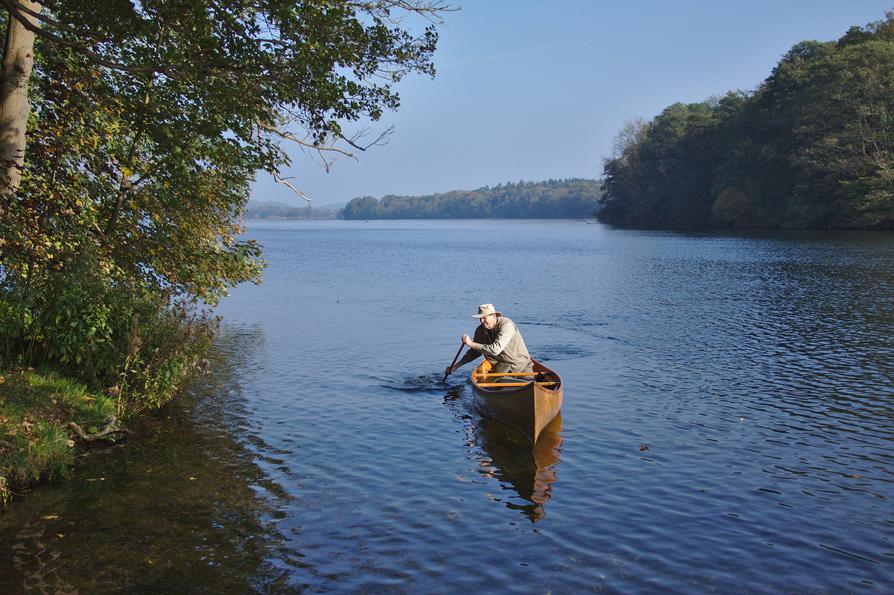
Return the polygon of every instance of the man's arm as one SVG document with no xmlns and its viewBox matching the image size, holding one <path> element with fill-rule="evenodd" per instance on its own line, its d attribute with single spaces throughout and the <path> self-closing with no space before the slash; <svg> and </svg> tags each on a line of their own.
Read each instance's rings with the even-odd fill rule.
<svg viewBox="0 0 894 595">
<path fill-rule="evenodd" d="M 457 369 L 465 364 L 473 361 L 478 359 L 482 354 L 480 351 L 470 348 L 457 363 L 453 366 L 453 370 Z"/>
<path fill-rule="evenodd" d="M 467 363 L 477 360 L 478 358 L 482 356 L 482 352 L 475 348 L 470 347 L 468 351 L 463 356 L 459 361 L 459 362 L 452 367 L 451 371 L 455 370 Z M 484 340 L 484 335 L 483 326 L 478 326 L 474 333 L 475 341 L 480 341 Z"/>
</svg>

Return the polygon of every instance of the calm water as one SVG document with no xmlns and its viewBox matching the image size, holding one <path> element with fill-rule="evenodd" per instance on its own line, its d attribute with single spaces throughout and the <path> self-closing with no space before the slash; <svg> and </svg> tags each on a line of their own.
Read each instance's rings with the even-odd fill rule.
<svg viewBox="0 0 894 595">
<path fill-rule="evenodd" d="M 275 591 L 519 592 L 656 591 L 892 591 L 894 587 L 894 238 L 891 234 L 804 234 L 722 235 L 619 231 L 580 222 L 294 222 L 253 225 L 249 233 L 263 243 L 269 264 L 264 285 L 240 287 L 219 309 L 226 321 L 213 358 L 214 371 L 167 411 L 142 423 L 134 444 L 87 457 L 67 485 L 39 489 L 0 519 L 0 590 Z M 564 414 L 533 451 L 521 436 L 474 411 L 467 369 L 439 383 L 479 302 L 492 302 L 520 325 L 531 351 L 564 376 Z"/>
</svg>

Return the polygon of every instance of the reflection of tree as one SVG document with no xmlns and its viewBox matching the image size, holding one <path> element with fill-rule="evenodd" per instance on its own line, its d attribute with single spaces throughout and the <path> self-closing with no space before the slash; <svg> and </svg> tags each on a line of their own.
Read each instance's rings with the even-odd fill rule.
<svg viewBox="0 0 894 595">
<path fill-rule="evenodd" d="M 276 588 L 284 569 L 300 564 L 294 552 L 287 551 L 276 525 L 287 496 L 257 462 L 271 449 L 252 431 L 238 379 L 248 373 L 263 350 L 263 330 L 223 328 L 211 356 L 211 374 L 198 378 L 186 393 L 155 415 L 147 415 L 135 429 L 138 437 L 125 447 L 92 454 L 78 468 L 64 490 L 39 489 L 20 502 L 0 521 L 0 543 L 0 592 L 20 592 L 26 586 L 48 591 L 246 592 Z"/>
</svg>

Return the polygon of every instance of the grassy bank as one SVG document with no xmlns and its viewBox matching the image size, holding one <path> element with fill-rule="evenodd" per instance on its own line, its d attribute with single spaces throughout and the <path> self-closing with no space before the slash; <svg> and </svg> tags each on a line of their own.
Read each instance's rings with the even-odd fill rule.
<svg viewBox="0 0 894 595">
<path fill-rule="evenodd" d="M 115 413 L 115 400 L 108 396 L 91 392 L 82 384 L 51 371 L 21 368 L 17 369 L 0 369 L 0 508 L 6 505 L 14 494 L 38 483 L 67 477 L 75 456 L 77 446 L 65 426 L 72 421 L 89 433 L 95 432 L 106 425 L 110 416 Z"/>
</svg>

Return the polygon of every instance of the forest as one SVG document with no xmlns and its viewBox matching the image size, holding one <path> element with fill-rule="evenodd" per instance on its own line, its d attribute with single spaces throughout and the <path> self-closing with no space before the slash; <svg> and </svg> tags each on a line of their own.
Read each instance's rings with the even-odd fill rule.
<svg viewBox="0 0 894 595">
<path fill-rule="evenodd" d="M 849 29 L 838 41 L 803 41 L 790 48 L 768 77 L 754 92 L 734 92 L 699 103 L 670 105 L 651 121 L 632 120 L 617 134 L 613 156 L 604 162 L 604 197 L 598 219 L 618 226 L 641 227 L 700 227 L 891 230 L 894 226 L 894 11 L 884 20 Z"/>
<path fill-rule="evenodd" d="M 539 182 L 523 182 L 502 184 L 492 187 L 484 187 L 470 191 L 455 191 L 424 196 L 386 196 L 379 200 L 373 197 L 354 198 L 342 209 L 342 219 L 466 219 L 491 218 L 592 218 L 600 207 L 599 200 L 602 194 L 600 181 L 581 179 L 565 179 Z"/>
</svg>

